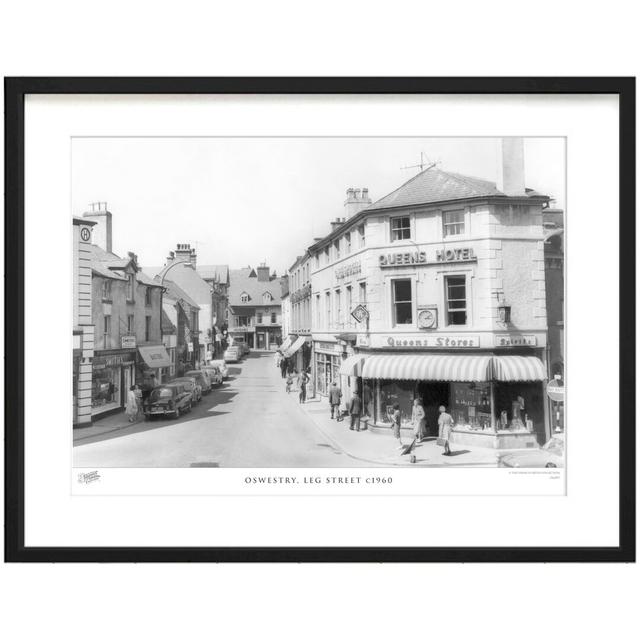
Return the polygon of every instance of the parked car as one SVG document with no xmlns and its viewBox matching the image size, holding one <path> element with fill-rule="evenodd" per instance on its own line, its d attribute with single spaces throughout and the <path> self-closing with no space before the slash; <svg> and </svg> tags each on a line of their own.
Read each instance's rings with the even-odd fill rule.
<svg viewBox="0 0 640 640">
<path fill-rule="evenodd" d="M 192 405 L 192 394 L 184 384 L 172 382 L 171 383 L 155 387 L 150 393 L 144 405 L 144 410 L 145 418 L 149 419 L 157 415 L 167 415 L 177 420 L 181 413 L 191 411 Z"/>
<path fill-rule="evenodd" d="M 224 361 L 227 363 L 233 363 L 239 361 L 241 357 L 240 351 L 239 351 L 238 347 L 233 346 L 228 348 L 224 353 Z"/>
<path fill-rule="evenodd" d="M 213 366 L 217 367 L 220 371 L 224 380 L 228 379 L 228 368 L 224 360 L 211 360 L 208 366 Z"/>
<path fill-rule="evenodd" d="M 565 466 L 564 457 L 565 444 L 564 433 L 554 435 L 542 448 L 501 453 L 498 454 L 498 466 L 512 468 L 562 468 Z"/>
<path fill-rule="evenodd" d="M 212 384 L 210 379 L 207 373 L 204 369 L 200 369 L 196 370 L 191 370 L 184 373 L 185 377 L 190 377 L 194 378 L 201 387 L 203 394 L 208 394 L 212 388 Z"/>
<path fill-rule="evenodd" d="M 199 402 L 202 398 L 202 389 L 198 382 L 192 377 L 183 377 L 175 378 L 172 382 L 180 383 L 186 386 L 188 390 L 192 393 L 193 402 Z"/>
<path fill-rule="evenodd" d="M 241 357 L 249 354 L 250 350 L 248 343 L 242 338 L 234 338 L 233 342 L 230 346 L 237 348 Z"/>
<path fill-rule="evenodd" d="M 207 374 L 211 382 L 211 386 L 217 386 L 222 385 L 223 381 L 223 376 L 218 366 L 207 365 L 202 367 L 202 368 Z"/>
</svg>

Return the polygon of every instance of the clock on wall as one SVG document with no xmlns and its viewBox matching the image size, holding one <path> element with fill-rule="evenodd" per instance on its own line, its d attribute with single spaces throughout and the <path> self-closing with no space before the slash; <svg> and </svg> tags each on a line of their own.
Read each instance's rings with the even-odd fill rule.
<svg viewBox="0 0 640 640">
<path fill-rule="evenodd" d="M 425 309 L 418 312 L 418 327 L 422 329 L 431 329 L 437 327 L 437 309 Z"/>
</svg>

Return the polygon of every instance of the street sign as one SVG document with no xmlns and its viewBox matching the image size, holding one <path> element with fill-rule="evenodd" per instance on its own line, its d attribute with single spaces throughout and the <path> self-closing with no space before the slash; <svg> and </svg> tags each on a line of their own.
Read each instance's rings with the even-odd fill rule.
<svg viewBox="0 0 640 640">
<path fill-rule="evenodd" d="M 565 388 L 561 382 L 557 380 L 553 380 L 548 383 L 547 388 L 547 394 L 550 399 L 557 402 L 563 402 L 565 399 Z"/>
<path fill-rule="evenodd" d="M 350 314 L 360 323 L 369 317 L 369 313 L 364 305 L 359 304 L 355 308 Z"/>
</svg>

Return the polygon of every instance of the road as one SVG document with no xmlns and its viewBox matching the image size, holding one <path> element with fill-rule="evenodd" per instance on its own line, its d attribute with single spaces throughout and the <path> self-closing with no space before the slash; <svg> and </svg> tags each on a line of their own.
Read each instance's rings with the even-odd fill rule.
<svg viewBox="0 0 640 640">
<path fill-rule="evenodd" d="M 74 467 L 115 467 L 343 467 L 366 466 L 345 455 L 324 438 L 318 429 L 299 407 L 295 397 L 285 395 L 284 384 L 271 353 L 254 352 L 241 363 L 229 366 L 229 378 L 222 387 L 212 390 L 191 412 L 176 420 L 158 419 L 139 423 L 121 430 L 86 439 L 74 447 Z"/>
</svg>

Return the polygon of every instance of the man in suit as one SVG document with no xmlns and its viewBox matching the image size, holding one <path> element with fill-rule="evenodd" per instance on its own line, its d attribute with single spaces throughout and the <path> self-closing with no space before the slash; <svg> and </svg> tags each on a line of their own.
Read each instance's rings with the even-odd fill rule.
<svg viewBox="0 0 640 640">
<path fill-rule="evenodd" d="M 348 407 L 348 412 L 350 416 L 350 430 L 360 431 L 360 416 L 362 409 L 362 402 L 360 397 L 357 391 L 353 391 L 353 394 Z"/>
<path fill-rule="evenodd" d="M 333 382 L 329 390 L 329 401 L 331 409 L 331 419 L 333 419 L 335 412 L 337 420 L 341 420 L 340 413 L 340 403 L 342 395 L 341 389 L 338 387 L 336 382 Z"/>
</svg>

